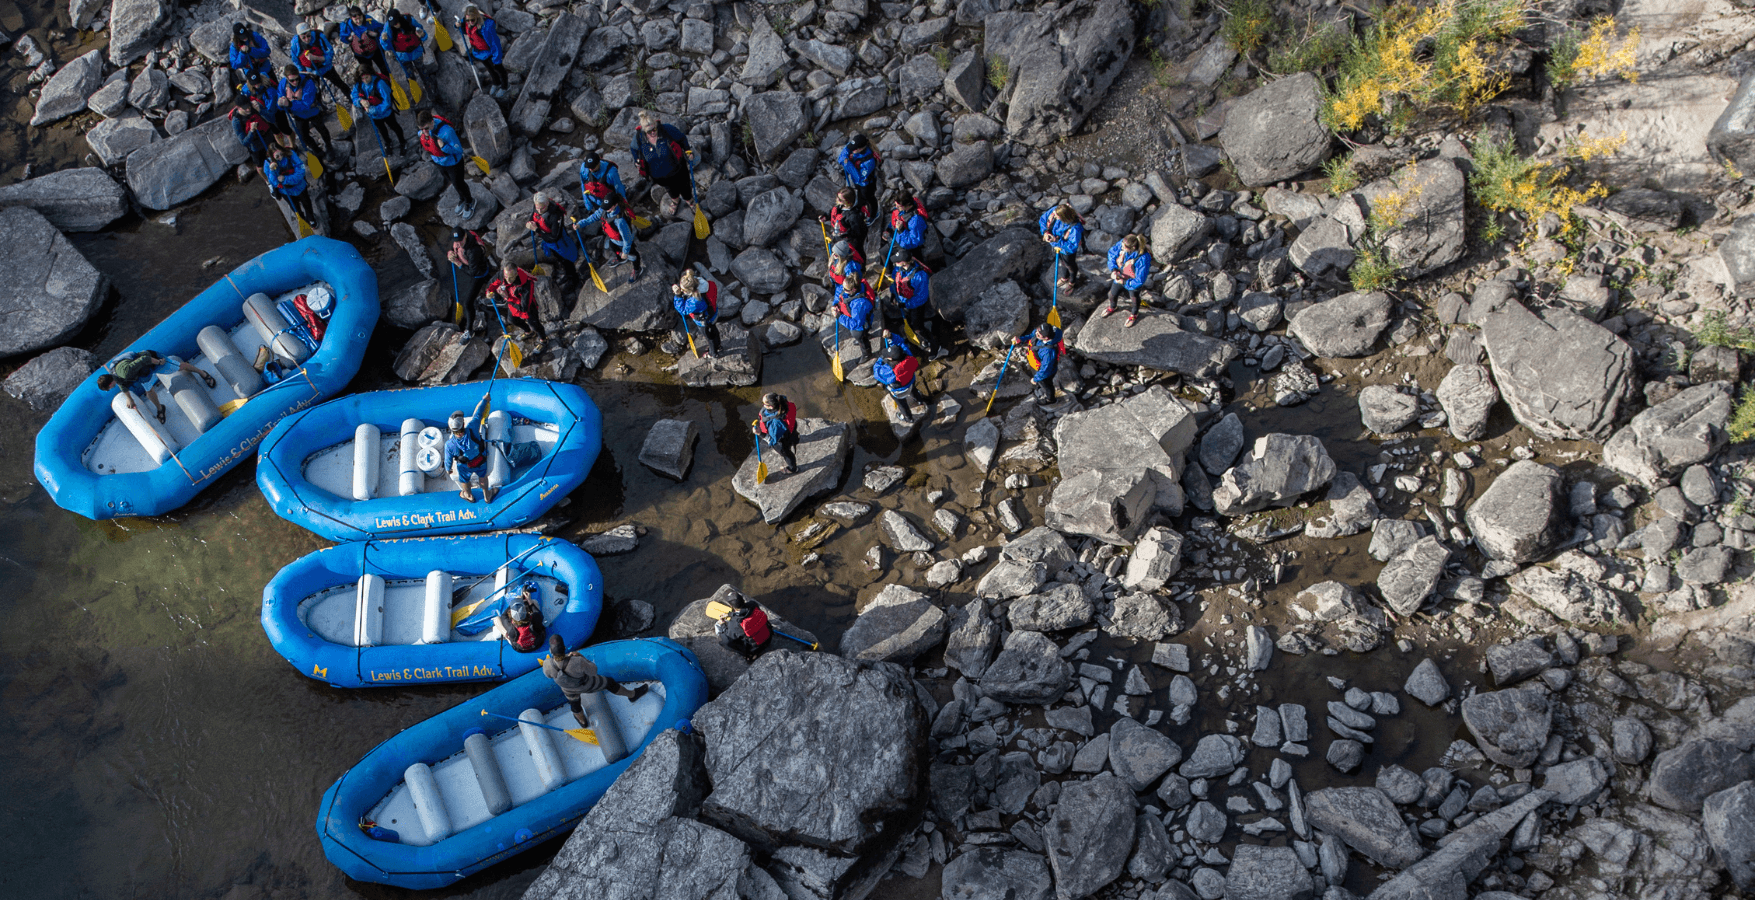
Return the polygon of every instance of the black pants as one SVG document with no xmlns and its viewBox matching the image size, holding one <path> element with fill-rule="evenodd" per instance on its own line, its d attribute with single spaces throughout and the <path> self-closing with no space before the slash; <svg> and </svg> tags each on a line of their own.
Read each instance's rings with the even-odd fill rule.
<svg viewBox="0 0 1755 900">
<path fill-rule="evenodd" d="M 706 339 L 708 352 L 717 355 L 720 351 L 720 334 L 717 322 L 711 322 L 699 327 L 685 318 L 681 318 L 676 334 L 678 341 L 684 344 L 690 343 L 691 334 L 704 334 Z"/>
<path fill-rule="evenodd" d="M 388 78 L 390 74 L 387 64 L 385 53 L 380 51 L 363 57 L 355 53 L 354 57 L 361 70 L 368 71 L 374 70 Z"/>
<path fill-rule="evenodd" d="M 1080 271 L 1074 256 L 1056 251 L 1058 263 L 1058 277 L 1069 285 L 1075 287 L 1080 284 L 1082 280 Z"/>
<path fill-rule="evenodd" d="M 938 344 L 934 331 L 934 317 L 931 312 L 931 303 L 923 302 L 917 306 L 904 311 L 904 320 L 913 331 L 920 344 L 922 351 L 928 354 L 936 352 Z"/>
<path fill-rule="evenodd" d="M 393 112 L 381 119 L 373 119 L 372 122 L 379 127 L 387 130 L 397 138 L 398 149 L 406 149 L 408 141 L 405 132 Z M 381 140 L 384 135 L 380 132 L 378 136 Z M 390 149 L 386 145 L 385 150 Z"/>
<path fill-rule="evenodd" d="M 528 318 L 513 316 L 508 316 L 507 327 L 518 329 L 529 335 L 533 335 L 540 341 L 546 344 L 547 338 L 546 332 L 540 321 L 540 313 L 533 308 Z"/>
<path fill-rule="evenodd" d="M 348 87 L 344 82 L 335 68 L 332 65 L 331 68 L 322 76 L 341 92 L 341 97 L 346 98 L 350 96 Z M 346 102 L 345 99 L 339 102 Z"/>
<path fill-rule="evenodd" d="M 788 432 L 780 441 L 777 446 L 768 442 L 766 438 L 758 435 L 758 439 L 763 441 L 769 449 L 777 453 L 785 464 L 788 472 L 796 469 L 795 449 L 799 440 L 797 432 Z"/>
<path fill-rule="evenodd" d="M 671 172 L 663 176 L 651 178 L 655 183 L 663 187 L 674 197 L 680 200 L 689 201 L 692 197 L 690 176 L 687 166 L 679 163 Z"/>
<path fill-rule="evenodd" d="M 1051 374 L 1048 378 L 1038 381 L 1033 381 L 1032 386 L 1033 394 L 1039 402 L 1045 403 L 1052 402 L 1056 396 L 1056 392 L 1053 382 L 1053 377 Z"/>
<path fill-rule="evenodd" d="M 465 320 L 458 325 L 473 331 L 498 328 L 497 320 L 494 316 L 494 310 L 484 296 L 483 291 L 492 278 L 492 268 L 477 276 L 461 270 L 457 270 L 457 300 L 461 303 Z"/>
<path fill-rule="evenodd" d="M 486 69 L 489 75 L 491 83 L 496 87 L 503 88 L 509 88 L 509 81 L 507 73 L 502 64 L 471 57 L 474 62 L 478 63 Z"/>
<path fill-rule="evenodd" d="M 312 139 L 313 132 L 321 138 L 324 156 L 329 156 L 333 154 L 333 142 L 320 114 L 309 118 L 302 118 L 296 115 L 289 114 L 288 118 L 295 131 L 304 142 L 307 149 L 315 149 L 316 141 Z"/>
<path fill-rule="evenodd" d="M 854 185 L 857 197 L 856 206 L 868 223 L 882 213 L 878 206 L 876 191 L 876 185 L 879 178 L 875 169 L 873 173 L 864 185 Z"/>
<path fill-rule="evenodd" d="M 305 190 L 293 195 L 281 195 L 291 204 L 295 211 L 302 215 L 308 223 L 313 224 L 314 214 L 310 189 L 308 185 Z"/>
<path fill-rule="evenodd" d="M 460 201 L 468 205 L 473 206 L 475 202 L 472 194 L 464 178 L 462 161 L 456 164 L 448 166 L 441 164 L 437 164 L 447 181 L 457 193 Z"/>
<path fill-rule="evenodd" d="M 1125 294 L 1129 305 L 1130 316 L 1136 316 L 1139 311 L 1140 297 L 1142 289 L 1127 290 L 1121 282 L 1112 281 L 1109 286 L 1108 293 L 1108 308 L 1116 308 L 1118 297 Z"/>
<path fill-rule="evenodd" d="M 719 638 L 721 645 L 752 661 L 758 656 L 762 648 L 740 630 L 726 629 L 720 633 Z"/>
</svg>

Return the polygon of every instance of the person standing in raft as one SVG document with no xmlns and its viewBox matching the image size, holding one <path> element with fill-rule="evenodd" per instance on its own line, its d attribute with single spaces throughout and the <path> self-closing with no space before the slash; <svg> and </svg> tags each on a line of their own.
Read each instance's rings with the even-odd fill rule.
<svg viewBox="0 0 1755 900">
<path fill-rule="evenodd" d="M 545 629 L 539 603 L 540 599 L 538 583 L 533 580 L 526 580 L 521 586 L 521 593 L 497 618 L 502 633 L 515 650 L 522 653 L 535 652 L 543 646 Z"/>
<path fill-rule="evenodd" d="M 778 393 L 771 392 L 764 395 L 758 417 L 752 424 L 752 431 L 760 441 L 780 456 L 787 473 L 796 472 L 795 449 L 798 443 L 797 420 L 797 406 Z"/>
<path fill-rule="evenodd" d="M 632 690 L 608 677 L 600 674 L 595 664 L 581 654 L 567 651 L 562 637 L 558 634 L 549 636 L 548 643 L 549 656 L 542 660 L 542 671 L 558 685 L 580 727 L 591 727 L 582 707 L 581 699 L 584 694 L 606 691 L 626 698 L 631 702 L 638 702 L 648 691 L 646 684 Z"/>
<path fill-rule="evenodd" d="M 489 402 L 489 396 L 485 395 L 475 409 L 473 419 L 468 418 L 460 411 L 453 412 L 448 420 L 449 436 L 444 446 L 445 468 L 459 488 L 459 495 L 468 502 L 474 503 L 473 489 L 478 486 L 483 488 L 484 502 L 492 502 L 497 494 L 497 489 L 485 481 L 487 466 L 487 444 L 480 433 Z"/>
<path fill-rule="evenodd" d="M 722 645 L 753 662 L 767 646 L 772 636 L 767 613 L 745 595 L 738 593 L 730 609 L 716 621 L 715 630 Z"/>
</svg>

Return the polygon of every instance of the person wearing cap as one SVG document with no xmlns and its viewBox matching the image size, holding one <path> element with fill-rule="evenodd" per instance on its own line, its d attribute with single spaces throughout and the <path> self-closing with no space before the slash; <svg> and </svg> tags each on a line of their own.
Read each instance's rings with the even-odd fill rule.
<svg viewBox="0 0 1755 900">
<path fill-rule="evenodd" d="M 474 503 L 473 488 L 482 486 L 484 502 L 492 502 L 499 491 L 485 481 L 488 461 L 488 446 L 481 432 L 490 397 L 485 395 L 474 410 L 474 416 L 467 419 L 461 411 L 452 412 L 448 420 L 448 437 L 444 445 L 444 459 L 445 469 L 459 489 L 460 496 L 468 502 Z"/>
<path fill-rule="evenodd" d="M 1107 305 L 1100 315 L 1106 317 L 1116 312 L 1116 304 L 1118 297 L 1125 293 L 1129 302 L 1129 315 L 1125 323 L 1125 327 L 1132 327 L 1139 319 L 1140 297 L 1152 265 L 1152 257 L 1146 248 L 1145 238 L 1138 234 L 1130 234 L 1114 244 L 1108 254 L 1109 284 Z"/>
<path fill-rule="evenodd" d="M 898 408 L 909 421 L 913 421 L 914 383 L 919 367 L 919 359 L 907 352 L 905 346 L 887 341 L 882 356 L 873 363 L 873 376 L 880 384 L 884 385 L 894 399 Z"/>
<path fill-rule="evenodd" d="M 773 392 L 764 394 L 757 419 L 752 422 L 752 432 L 758 440 L 779 456 L 787 473 L 796 471 L 796 462 L 794 452 L 799 440 L 797 428 L 797 407 L 783 396 Z"/>
<path fill-rule="evenodd" d="M 866 135 L 856 131 L 848 140 L 840 152 L 838 162 L 843 172 L 846 185 L 855 190 L 858 209 L 867 222 L 868 227 L 880 215 L 876 193 L 878 179 L 877 168 L 881 160 L 871 146 Z"/>
<path fill-rule="evenodd" d="M 302 154 L 290 152 L 277 144 L 270 148 L 269 157 L 262 167 L 262 173 L 272 195 L 286 200 L 310 224 L 316 218 L 308 181 L 308 171 Z"/>
<path fill-rule="evenodd" d="M 507 314 L 506 323 L 507 327 L 517 327 L 526 334 L 534 336 L 540 344 L 546 344 L 546 333 L 539 319 L 539 309 L 534 297 L 535 277 L 510 262 L 504 262 L 501 268 L 501 274 L 487 287 L 490 301 L 500 304 Z"/>
<path fill-rule="evenodd" d="M 679 214 L 682 208 L 692 204 L 691 177 L 687 158 L 691 151 L 687 136 L 675 126 L 663 122 L 653 113 L 642 111 L 638 118 L 638 126 L 631 143 L 630 150 L 640 175 L 662 187 L 676 201 L 675 210 Z M 664 209 L 665 215 L 671 214 L 671 209 Z"/>
<path fill-rule="evenodd" d="M 240 101 L 246 101 L 262 115 L 274 129 L 276 140 L 284 146 L 290 146 L 292 131 L 286 110 L 279 103 L 279 80 L 272 72 L 250 71 L 245 75 L 245 82 L 237 88 Z"/>
<path fill-rule="evenodd" d="M 466 153 L 456 128 L 444 117 L 429 109 L 421 111 L 416 138 L 457 194 L 459 202 L 453 213 L 459 218 L 468 219 L 475 213 L 476 201 L 463 176 L 462 166 Z"/>
<path fill-rule="evenodd" d="M 228 65 L 234 90 L 238 90 L 248 82 L 251 73 L 258 73 L 264 77 L 271 76 L 272 66 L 270 61 L 271 49 L 265 37 L 242 22 L 234 24 L 232 41 L 228 50 Z"/>
<path fill-rule="evenodd" d="M 628 197 L 616 165 L 602 158 L 596 150 L 587 150 L 581 160 L 579 171 L 584 211 L 589 214 L 614 202 L 628 203 Z"/>
<path fill-rule="evenodd" d="M 672 285 L 673 306 L 679 317 L 678 343 L 689 343 L 690 328 L 706 337 L 706 347 L 701 356 L 711 358 L 720 352 L 717 304 L 717 285 L 706 279 L 699 278 L 693 269 L 684 269 L 677 282 Z"/>
<path fill-rule="evenodd" d="M 562 274 L 557 285 L 563 293 L 579 284 L 579 274 L 576 263 L 579 257 L 579 239 L 575 231 L 578 223 L 570 214 L 562 198 L 540 190 L 533 195 L 533 211 L 525 224 L 526 230 L 535 236 L 538 250 L 534 258 L 537 264 L 552 261 Z"/>
<path fill-rule="evenodd" d="M 493 18 L 485 15 L 476 5 L 466 5 L 463 16 L 457 22 L 464 36 L 469 57 L 486 68 L 494 87 L 491 92 L 496 98 L 505 98 L 509 85 L 509 78 L 503 66 L 504 49 Z"/>
<path fill-rule="evenodd" d="M 1060 330 L 1043 322 L 1029 337 L 1027 343 L 1024 336 L 1014 337 L 1013 345 L 1025 345 L 1027 362 L 1034 372 L 1032 378 L 1033 390 L 1038 402 L 1044 404 L 1052 402 L 1056 395 L 1053 381 L 1062 351 Z"/>
<path fill-rule="evenodd" d="M 1069 290 L 1074 287 L 1078 274 L 1077 256 L 1083 244 L 1084 234 L 1084 223 L 1071 206 L 1064 203 L 1043 213 L 1039 220 L 1038 228 L 1042 241 L 1050 246 L 1056 254 L 1059 270 L 1058 289 Z"/>
<path fill-rule="evenodd" d="M 893 236 L 894 248 L 899 252 L 905 250 L 918 251 L 924 242 L 929 219 L 924 204 L 913 194 L 903 192 L 894 198 L 887 226 Z"/>
<path fill-rule="evenodd" d="M 395 114 L 390 82 L 387 76 L 376 73 L 363 66 L 357 72 L 357 83 L 352 92 L 352 102 L 365 111 L 375 125 L 382 126 L 396 137 L 398 153 L 407 151 L 408 139 Z"/>
<path fill-rule="evenodd" d="M 325 112 L 316 79 L 305 74 L 296 65 L 285 65 L 279 87 L 278 104 L 287 115 L 289 123 L 305 143 L 307 149 L 314 149 L 313 133 L 321 138 L 325 157 L 333 157 L 333 142 L 322 118 Z"/>
<path fill-rule="evenodd" d="M 266 163 L 270 149 L 275 143 L 276 130 L 252 99 L 240 97 L 228 116 L 235 137 L 250 155 L 254 165 L 259 168 Z"/>
<path fill-rule="evenodd" d="M 863 258 L 852 243 L 845 241 L 839 241 L 832 246 L 828 263 L 828 271 L 833 282 L 839 286 L 847 277 L 856 280 L 863 279 Z"/>
<path fill-rule="evenodd" d="M 768 615 L 762 608 L 739 591 L 732 599 L 726 612 L 715 621 L 715 631 L 722 646 L 737 653 L 751 663 L 766 649 L 772 637 Z"/>
<path fill-rule="evenodd" d="M 408 80 L 415 80 L 417 69 L 425 76 L 425 49 L 426 31 L 416 19 L 392 7 L 387 15 L 385 27 L 380 36 L 380 47 L 382 51 L 395 57 Z"/>
<path fill-rule="evenodd" d="M 862 254 L 868 235 L 868 216 L 859 214 L 855 208 L 858 202 L 858 191 L 853 188 L 842 188 L 837 193 L 834 205 L 828 216 L 819 216 L 819 221 L 824 224 L 827 236 L 832 242 L 848 242 L 857 253 Z"/>
<path fill-rule="evenodd" d="M 523 653 L 535 652 L 543 648 L 545 628 L 540 608 L 540 585 L 533 579 L 528 579 L 521 585 L 519 595 L 508 604 L 507 608 L 496 617 L 500 628 L 500 632 L 516 651 Z"/>
<path fill-rule="evenodd" d="M 383 24 L 367 15 L 359 5 L 349 5 L 347 18 L 340 23 L 339 36 L 346 42 L 361 71 L 374 69 L 387 80 L 390 76 L 382 41 L 385 29 Z"/>
<path fill-rule="evenodd" d="M 930 301 L 930 272 L 919 261 L 913 251 L 898 248 L 895 253 L 897 259 L 892 277 L 892 294 L 901 313 L 900 317 L 913 332 L 923 352 L 934 357 L 945 354 L 935 339 L 935 318 Z"/>
<path fill-rule="evenodd" d="M 579 725 L 587 728 L 592 727 L 582 707 L 582 695 L 607 691 L 637 703 L 648 691 L 646 684 L 632 690 L 600 673 L 596 665 L 580 653 L 567 651 L 563 638 L 559 634 L 549 635 L 548 656 L 541 662 L 543 674 L 555 681 Z"/>
<path fill-rule="evenodd" d="M 456 272 L 468 279 L 466 289 L 459 287 L 457 298 L 463 309 L 464 322 L 457 323 L 470 334 L 480 331 L 491 331 L 498 328 L 498 320 L 491 306 L 491 300 L 483 301 L 483 291 L 493 276 L 494 270 L 484 244 L 478 236 L 460 229 L 453 229 L 446 257 Z"/>
<path fill-rule="evenodd" d="M 870 326 L 871 315 L 875 306 L 875 297 L 871 288 L 858 273 L 852 270 L 854 263 L 849 259 L 843 261 L 835 272 L 837 285 L 834 297 L 834 306 L 840 327 L 855 336 L 863 334 Z"/>
<path fill-rule="evenodd" d="M 642 272 L 639 255 L 636 249 L 636 230 L 632 223 L 633 215 L 629 206 L 612 198 L 602 207 L 590 213 L 580 220 L 580 225 L 600 224 L 603 236 L 604 256 L 610 269 L 626 263 L 632 264 L 628 281 L 632 283 L 638 280 Z"/>
<path fill-rule="evenodd" d="M 289 45 L 288 55 L 301 73 L 316 78 L 325 78 L 335 86 L 344 96 L 349 92 L 335 68 L 335 60 L 332 48 L 324 32 L 314 28 L 307 22 L 301 22 L 297 27 L 295 35 Z"/>
</svg>

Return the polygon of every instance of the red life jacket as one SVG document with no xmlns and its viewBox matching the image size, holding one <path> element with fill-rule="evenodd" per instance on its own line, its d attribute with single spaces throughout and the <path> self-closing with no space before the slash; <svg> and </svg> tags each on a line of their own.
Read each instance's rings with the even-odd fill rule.
<svg viewBox="0 0 1755 900">
<path fill-rule="evenodd" d="M 613 189 L 606 183 L 600 180 L 590 180 L 585 183 L 583 190 L 584 194 L 603 203 L 608 204 L 615 195 Z"/>
<path fill-rule="evenodd" d="M 553 225 L 538 211 L 533 208 L 530 220 L 537 225 L 538 230 L 545 234 L 559 234 L 562 222 L 567 213 L 566 207 L 558 201 L 550 201 L 550 208 L 555 211 L 551 214 L 553 218 Z"/>
<path fill-rule="evenodd" d="M 392 48 L 399 53 L 405 53 L 413 51 L 421 46 L 420 36 L 411 27 L 399 29 L 392 27 Z"/>
<path fill-rule="evenodd" d="M 920 364 L 919 359 L 913 356 L 908 356 L 893 365 L 892 369 L 896 377 L 898 384 L 905 386 L 911 384 L 916 374 Z"/>
<path fill-rule="evenodd" d="M 529 652 L 537 648 L 541 636 L 537 629 L 528 623 L 517 624 L 511 638 L 511 642 L 515 649 L 521 652 Z"/>
<path fill-rule="evenodd" d="M 246 134 L 260 133 L 267 134 L 272 130 L 267 120 L 253 107 L 251 110 L 243 114 L 243 126 Z M 239 117 L 240 110 L 235 108 L 228 115 L 235 120 Z"/>
<path fill-rule="evenodd" d="M 836 237 L 847 236 L 851 234 L 851 229 L 848 223 L 847 217 L 853 210 L 836 205 L 830 212 L 830 226 Z"/>
<path fill-rule="evenodd" d="M 622 229 L 615 224 L 619 216 L 624 222 L 630 217 L 626 207 L 619 206 L 613 209 L 613 214 L 607 213 L 602 217 L 602 227 L 606 237 L 618 242 L 623 241 Z"/>
<path fill-rule="evenodd" d="M 381 90 L 383 83 L 382 78 L 375 78 L 371 82 L 370 86 L 362 90 L 363 97 L 371 107 L 378 107 L 382 102 L 382 97 Z"/>
<path fill-rule="evenodd" d="M 302 68 L 314 70 L 319 69 L 328 60 L 321 45 L 315 38 L 307 42 L 301 40 L 298 59 Z"/>
<path fill-rule="evenodd" d="M 417 134 L 422 148 L 432 156 L 436 157 L 445 156 L 443 148 L 433 132 L 437 130 L 435 125 L 433 131 L 419 130 Z M 452 127 L 454 131 L 456 127 L 441 115 L 435 112 L 433 116 L 434 122 Z"/>
<path fill-rule="evenodd" d="M 502 277 L 496 279 L 490 286 L 490 290 L 506 289 L 508 310 L 515 318 L 528 319 L 530 315 L 529 307 L 533 300 L 534 276 L 520 268 L 514 280 L 509 282 Z"/>
<path fill-rule="evenodd" d="M 350 39 L 351 50 L 357 57 L 369 57 L 378 52 L 378 46 L 361 26 Z"/>
<path fill-rule="evenodd" d="M 473 24 L 466 21 L 464 25 L 465 34 L 472 48 L 476 51 L 485 52 L 490 48 L 483 32 L 483 26 L 479 24 Z"/>
<path fill-rule="evenodd" d="M 895 277 L 894 282 L 894 288 L 898 295 L 904 299 L 913 299 L 916 289 L 912 283 L 911 277 Z M 916 261 L 915 265 L 930 276 L 932 271 L 923 264 Z M 900 275 L 899 266 L 898 267 L 898 276 Z"/>
<path fill-rule="evenodd" d="M 771 631 L 767 614 L 759 607 L 755 607 L 742 619 L 740 626 L 743 633 L 759 647 L 770 639 Z"/>
<path fill-rule="evenodd" d="M 709 280 L 707 283 L 707 287 L 704 295 L 710 311 L 710 319 L 716 319 L 717 315 L 717 300 L 718 284 Z"/>
<path fill-rule="evenodd" d="M 326 321 L 317 316 L 309 307 L 305 294 L 299 294 L 292 303 L 314 339 L 320 342 L 324 335 L 326 328 Z"/>
<path fill-rule="evenodd" d="M 899 231 L 905 228 L 912 216 L 903 210 L 897 209 L 892 211 L 891 223 L 893 229 Z M 927 219 L 927 212 L 921 201 L 916 196 L 915 201 L 915 214 Z"/>
<path fill-rule="evenodd" d="M 787 400 L 787 407 L 783 418 L 788 432 L 797 435 L 797 405 Z M 768 434 L 768 427 L 766 418 L 759 415 L 757 419 L 759 429 L 763 435 Z"/>
</svg>

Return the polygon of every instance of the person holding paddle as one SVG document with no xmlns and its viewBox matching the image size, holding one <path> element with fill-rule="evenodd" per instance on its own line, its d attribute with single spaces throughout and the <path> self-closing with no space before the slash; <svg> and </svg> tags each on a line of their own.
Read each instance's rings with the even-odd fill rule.
<svg viewBox="0 0 1755 900">
<path fill-rule="evenodd" d="M 315 29 L 307 22 L 301 22 L 297 27 L 295 35 L 289 45 L 288 55 L 294 62 L 301 73 L 314 78 L 326 78 L 345 96 L 348 90 L 335 69 L 335 59 L 330 43 L 322 30 Z"/>
<path fill-rule="evenodd" d="M 249 81 L 252 74 L 269 77 L 273 68 L 270 61 L 271 49 L 265 38 L 242 22 L 234 24 L 233 39 L 228 51 L 228 66 L 232 76 L 231 81 L 234 90 L 238 90 Z"/>
<path fill-rule="evenodd" d="M 492 309 L 483 309 L 487 304 L 478 302 L 483 296 L 484 289 L 493 277 L 494 271 L 485 246 L 479 236 L 461 229 L 453 229 L 447 259 L 457 272 L 468 279 L 468 290 L 460 292 L 457 301 L 462 308 L 463 321 L 458 324 L 470 334 L 492 328 L 497 319 Z"/>
<path fill-rule="evenodd" d="M 466 7 L 459 24 L 465 38 L 469 58 L 486 68 L 494 87 L 489 93 L 493 96 L 503 100 L 509 88 L 509 78 L 503 66 L 504 48 L 497 31 L 497 25 L 494 19 L 485 15 L 477 6 L 471 4 Z"/>
<path fill-rule="evenodd" d="M 540 321 L 538 308 L 534 297 L 535 277 L 510 262 L 502 264 L 500 277 L 495 279 L 488 287 L 489 301 L 497 301 L 503 305 L 509 315 L 509 323 L 536 337 L 540 345 L 546 345 L 546 333 Z"/>
<path fill-rule="evenodd" d="M 1129 302 L 1129 315 L 1125 323 L 1125 327 L 1132 327 L 1138 321 L 1141 295 L 1152 265 L 1152 256 L 1147 252 L 1144 238 L 1138 234 L 1130 234 L 1112 246 L 1108 254 L 1109 284 L 1107 305 L 1100 315 L 1105 318 L 1117 311 L 1116 303 L 1119 296 L 1125 292 Z"/>
<path fill-rule="evenodd" d="M 348 17 L 339 25 L 339 35 L 348 45 L 361 71 L 374 69 L 387 80 L 390 74 L 381 44 L 385 25 L 366 14 L 360 6 L 351 4 L 348 8 Z"/>
<path fill-rule="evenodd" d="M 581 704 L 581 698 L 586 694 L 606 691 L 637 703 L 650 689 L 644 684 L 632 690 L 601 674 L 593 662 L 580 654 L 566 651 L 564 639 L 559 634 L 549 635 L 548 649 L 550 654 L 542 662 L 542 670 L 546 676 L 555 681 L 579 725 L 587 728 L 591 727 Z"/>
<path fill-rule="evenodd" d="M 365 111 L 374 125 L 383 125 L 397 138 L 399 154 L 407 151 L 408 139 L 396 116 L 388 76 L 375 73 L 362 66 L 358 71 L 357 83 L 352 93 L 352 102 Z"/>
<path fill-rule="evenodd" d="M 535 263 L 553 262 L 561 275 L 557 285 L 563 294 L 579 285 L 577 262 L 580 252 L 580 242 L 575 230 L 576 224 L 562 198 L 539 189 L 533 196 L 533 210 L 524 227 L 534 236 L 536 248 L 542 252 L 535 254 Z"/>
<path fill-rule="evenodd" d="M 254 165 L 261 167 L 266 163 L 271 147 L 275 145 L 275 128 L 260 111 L 251 100 L 241 98 L 228 116 L 235 137 L 251 156 Z"/>
<path fill-rule="evenodd" d="M 454 212 L 458 217 L 466 219 L 475 213 L 476 201 L 463 176 L 462 164 L 467 155 L 456 129 L 446 118 L 426 109 L 421 113 L 417 139 L 458 195 L 459 203 Z"/>
<path fill-rule="evenodd" d="M 298 134 L 308 150 L 314 150 L 313 131 L 321 140 L 324 157 L 332 160 L 334 156 L 333 141 L 322 118 L 325 113 L 317 81 L 291 63 L 284 67 L 277 102 L 287 115 L 289 123 Z"/>
<path fill-rule="evenodd" d="M 773 392 L 764 395 L 758 417 L 752 424 L 752 430 L 757 439 L 779 455 L 789 474 L 796 470 L 794 450 L 798 442 L 797 423 L 797 407 L 783 396 Z"/>
<path fill-rule="evenodd" d="M 633 217 L 628 205 L 611 200 L 603 207 L 593 212 L 580 221 L 581 225 L 600 222 L 604 240 L 604 257 L 609 267 L 614 268 L 626 263 L 632 264 L 628 283 L 636 282 L 641 274 L 641 265 L 638 253 L 635 249 L 636 230 L 632 222 Z M 614 259 L 609 259 L 610 251 L 614 251 Z"/>
<path fill-rule="evenodd" d="M 459 495 L 469 503 L 474 503 L 473 489 L 478 486 L 483 487 L 484 502 L 492 502 L 499 490 L 485 481 L 488 466 L 487 444 L 481 433 L 491 394 L 485 394 L 474 411 L 474 418 L 468 418 L 459 410 L 452 413 L 448 420 L 448 437 L 444 446 L 445 469 L 459 488 Z"/>
<path fill-rule="evenodd" d="M 876 194 L 879 178 L 877 168 L 881 161 L 864 133 L 855 132 L 848 140 L 840 152 L 837 161 L 842 170 L 846 186 L 854 192 L 858 210 L 868 228 L 881 215 Z"/>
<path fill-rule="evenodd" d="M 1054 379 L 1060 357 L 1064 354 L 1064 347 L 1061 342 L 1061 331 L 1048 323 L 1042 323 L 1027 341 L 1024 336 L 1014 337 L 1012 344 L 1025 346 L 1027 360 L 1034 372 L 1032 379 L 1034 393 L 1039 403 L 1045 405 L 1052 402 L 1055 397 Z"/>
<path fill-rule="evenodd" d="M 896 266 L 892 278 L 892 294 L 900 311 L 904 326 L 925 354 L 935 357 L 948 353 L 933 337 L 936 331 L 930 303 L 930 272 L 921 264 L 912 251 L 898 249 Z"/>
<path fill-rule="evenodd" d="M 836 276 L 837 288 L 834 295 L 835 309 L 839 326 L 855 336 L 863 335 L 869 327 L 875 296 L 870 286 L 866 284 L 857 270 L 852 268 L 855 264 L 849 259 L 842 261 L 839 267 L 831 270 Z"/>
<path fill-rule="evenodd" d="M 1075 259 L 1082 246 L 1084 237 L 1084 223 L 1071 206 L 1064 203 L 1044 213 L 1039 219 L 1039 230 L 1042 240 L 1054 250 L 1059 273 L 1057 284 L 1058 290 L 1071 290 L 1074 286 L 1079 272 Z"/>
<path fill-rule="evenodd" d="M 837 194 L 835 203 L 828 216 L 819 216 L 819 221 L 823 223 L 827 237 L 835 242 L 845 242 L 862 252 L 868 236 L 868 216 L 861 216 L 854 207 L 858 202 L 858 192 L 852 188 L 842 188 Z"/>
<path fill-rule="evenodd" d="M 405 76 L 411 83 L 415 83 L 417 69 L 425 76 L 424 63 L 426 32 L 416 19 L 393 8 L 387 15 L 386 25 L 380 37 L 380 45 L 383 51 L 392 55 L 398 62 Z M 415 90 L 413 99 L 419 100 L 419 91 Z"/>
<path fill-rule="evenodd" d="M 888 225 L 893 237 L 893 250 L 918 252 L 924 242 L 929 219 L 923 203 L 914 195 L 904 192 L 895 197 Z"/>
<path fill-rule="evenodd" d="M 919 360 L 907 351 L 905 343 L 887 341 L 881 357 L 873 363 L 873 376 L 880 384 L 884 385 L 907 420 L 911 421 L 916 417 L 913 410 L 914 384 L 919 368 Z"/>
<path fill-rule="evenodd" d="M 532 579 L 524 582 L 520 587 L 520 593 L 496 618 L 502 633 L 515 650 L 522 653 L 534 652 L 542 648 L 545 629 L 539 604 L 540 590 L 538 583 Z"/>
<path fill-rule="evenodd" d="M 277 144 L 270 148 L 270 156 L 262 168 L 264 178 L 274 196 L 284 199 L 308 222 L 315 218 L 314 208 L 308 188 L 308 174 L 302 155 L 290 153 Z"/>
<path fill-rule="evenodd" d="M 629 203 L 625 188 L 619 176 L 619 168 L 613 163 L 602 159 L 597 150 L 587 150 L 581 160 L 579 171 L 584 208 L 587 213 L 594 212 L 616 202 L 624 204 Z"/>
<path fill-rule="evenodd" d="M 705 352 L 698 354 L 705 358 L 711 358 L 719 353 L 719 330 L 717 324 L 717 285 L 709 280 L 699 278 L 693 270 L 685 269 L 671 289 L 673 294 L 673 307 L 678 314 L 682 337 L 691 347 L 695 346 L 690 330 L 690 326 L 705 336 L 707 345 Z"/>
<path fill-rule="evenodd" d="M 745 595 L 736 592 L 732 603 L 716 620 L 715 629 L 721 645 L 739 654 L 752 663 L 769 644 L 773 636 L 767 613 Z"/>
</svg>

